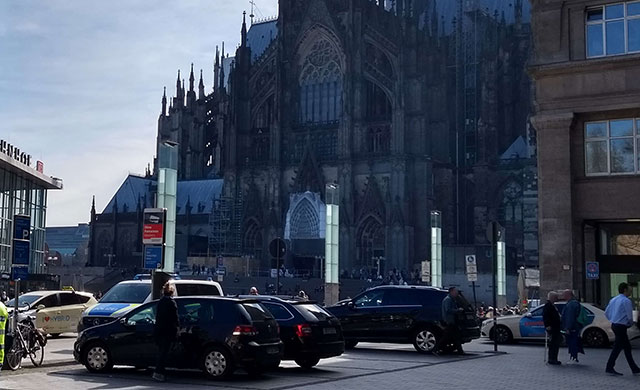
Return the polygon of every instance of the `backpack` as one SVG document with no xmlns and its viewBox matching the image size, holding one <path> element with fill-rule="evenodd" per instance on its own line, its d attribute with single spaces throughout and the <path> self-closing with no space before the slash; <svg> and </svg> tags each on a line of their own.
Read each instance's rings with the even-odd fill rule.
<svg viewBox="0 0 640 390">
<path fill-rule="evenodd" d="M 584 327 L 590 323 L 587 310 L 581 305 L 580 306 L 580 311 L 578 315 L 576 321 L 583 327 Z"/>
</svg>

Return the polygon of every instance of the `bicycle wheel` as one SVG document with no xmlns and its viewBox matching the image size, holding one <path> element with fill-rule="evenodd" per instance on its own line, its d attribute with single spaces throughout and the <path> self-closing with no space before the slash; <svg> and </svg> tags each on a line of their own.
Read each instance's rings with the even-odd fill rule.
<svg viewBox="0 0 640 390">
<path fill-rule="evenodd" d="M 13 371 L 18 370 L 21 366 L 22 359 L 24 355 L 24 351 L 22 343 L 18 340 L 14 340 L 11 348 L 7 352 L 5 358 L 6 363 L 9 368 Z"/>
<path fill-rule="evenodd" d="M 35 367 L 38 367 L 42 365 L 44 357 L 44 346 L 42 346 L 38 343 L 36 342 L 29 352 L 29 356 L 31 361 Z"/>
</svg>

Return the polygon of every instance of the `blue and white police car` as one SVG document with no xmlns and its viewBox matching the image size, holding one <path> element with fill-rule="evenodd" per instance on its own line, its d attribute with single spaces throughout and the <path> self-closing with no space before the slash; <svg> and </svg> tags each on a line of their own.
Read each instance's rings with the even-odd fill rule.
<svg viewBox="0 0 640 390">
<path fill-rule="evenodd" d="M 520 340 L 545 340 L 545 328 L 542 316 L 543 310 L 543 305 L 538 307 L 523 315 L 515 315 L 498 317 L 496 321 L 496 330 L 493 329 L 494 325 L 493 319 L 487 319 L 482 323 L 481 332 L 481 337 L 490 338 L 492 341 L 495 336 L 498 343 L 505 344 Z M 603 310 L 589 303 L 582 303 L 583 307 L 587 310 L 589 322 L 583 329 L 581 335 L 585 346 L 596 347 L 603 347 L 608 345 L 614 341 L 615 337 L 611 329 L 611 324 L 605 316 Z M 628 332 L 630 340 L 640 335 L 640 332 L 637 326 L 633 326 Z M 566 302 L 560 301 L 555 304 L 560 314 L 564 309 Z"/>
<path fill-rule="evenodd" d="M 102 298 L 97 305 L 91 307 L 84 311 L 78 324 L 78 332 L 91 327 L 111 322 L 115 320 L 141 304 L 151 301 L 152 297 L 151 290 L 151 279 L 139 280 L 134 280 L 122 281 L 110 289 Z M 221 285 L 216 282 L 208 280 L 191 280 L 177 279 L 172 281 L 176 288 L 176 296 L 223 296 L 223 291 Z"/>
</svg>

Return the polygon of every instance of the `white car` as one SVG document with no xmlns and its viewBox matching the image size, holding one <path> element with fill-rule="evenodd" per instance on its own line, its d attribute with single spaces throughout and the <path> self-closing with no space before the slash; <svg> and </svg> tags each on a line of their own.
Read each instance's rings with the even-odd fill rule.
<svg viewBox="0 0 640 390">
<path fill-rule="evenodd" d="M 483 322 L 481 328 L 481 337 L 486 337 L 493 340 L 494 336 L 497 338 L 497 342 L 502 344 L 509 343 L 519 340 L 545 340 L 545 329 L 542 316 L 544 306 L 542 305 L 523 315 L 502 316 L 497 318 L 497 324 L 496 331 L 493 330 L 494 323 L 493 319 L 488 319 Z M 606 318 L 603 310 L 598 308 L 592 304 L 586 303 L 582 303 L 583 307 L 587 310 L 589 319 L 589 324 L 584 327 L 581 334 L 582 339 L 585 346 L 596 347 L 603 347 L 608 345 L 614 341 L 615 337 L 611 329 L 611 324 Z M 634 325 L 628 332 L 630 340 L 640 335 L 638 327 Z M 567 302 L 556 302 L 556 307 L 561 314 Z"/>
<path fill-rule="evenodd" d="M 98 304 L 83 312 L 79 322 L 76 322 L 78 332 L 91 327 L 111 322 L 138 306 L 152 300 L 151 287 L 151 280 L 147 279 L 143 280 L 134 280 L 122 281 L 110 289 L 101 299 Z M 175 286 L 177 296 L 223 296 L 223 291 L 221 285 L 217 282 L 206 280 L 195 280 L 175 279 L 171 281 Z"/>
<path fill-rule="evenodd" d="M 78 322 L 83 311 L 97 304 L 97 301 L 92 294 L 83 292 L 77 292 L 70 290 L 62 290 L 60 291 L 38 291 L 26 293 L 20 296 L 18 300 L 18 304 L 20 308 L 24 308 L 29 307 L 28 313 L 36 315 L 36 327 L 40 329 L 44 332 L 54 337 L 58 337 L 61 333 L 76 332 Z M 7 307 L 12 309 L 15 303 L 13 299 L 7 303 Z"/>
</svg>

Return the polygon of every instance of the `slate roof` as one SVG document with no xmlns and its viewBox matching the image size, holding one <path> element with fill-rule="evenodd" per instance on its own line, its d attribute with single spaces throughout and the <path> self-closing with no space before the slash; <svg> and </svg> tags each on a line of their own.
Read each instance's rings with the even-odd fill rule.
<svg viewBox="0 0 640 390">
<path fill-rule="evenodd" d="M 177 215 L 183 215 L 187 214 L 187 204 L 191 205 L 191 214 L 211 214 L 214 199 L 219 198 L 222 192 L 223 184 L 223 179 L 209 179 L 206 180 L 179 181 L 177 188 Z M 149 207 L 153 207 L 153 203 L 156 186 L 155 180 L 134 175 L 129 175 L 117 191 L 105 208 L 102 213 L 107 214 L 113 213 L 115 203 L 117 202 L 119 212 L 123 212 L 125 209 L 130 212 L 136 211 L 139 198 L 141 203 L 142 208 Z M 143 203 L 146 196 L 146 204 Z"/>
<path fill-rule="evenodd" d="M 55 251 L 59 252 L 63 255 L 72 255 L 78 248 L 83 246 L 89 239 L 89 224 L 79 224 L 78 226 L 56 227 L 47 227 L 45 230 L 45 241 L 50 251 Z"/>
<path fill-rule="evenodd" d="M 254 23 L 249 29 L 247 33 L 247 45 L 251 50 L 252 55 L 251 56 L 252 63 L 262 56 L 272 41 L 275 40 L 278 34 L 277 20 L 271 20 L 267 21 Z"/>
<path fill-rule="evenodd" d="M 501 160 L 520 159 L 529 158 L 527 145 L 523 137 L 519 136 L 504 153 L 500 157 Z"/>
</svg>

